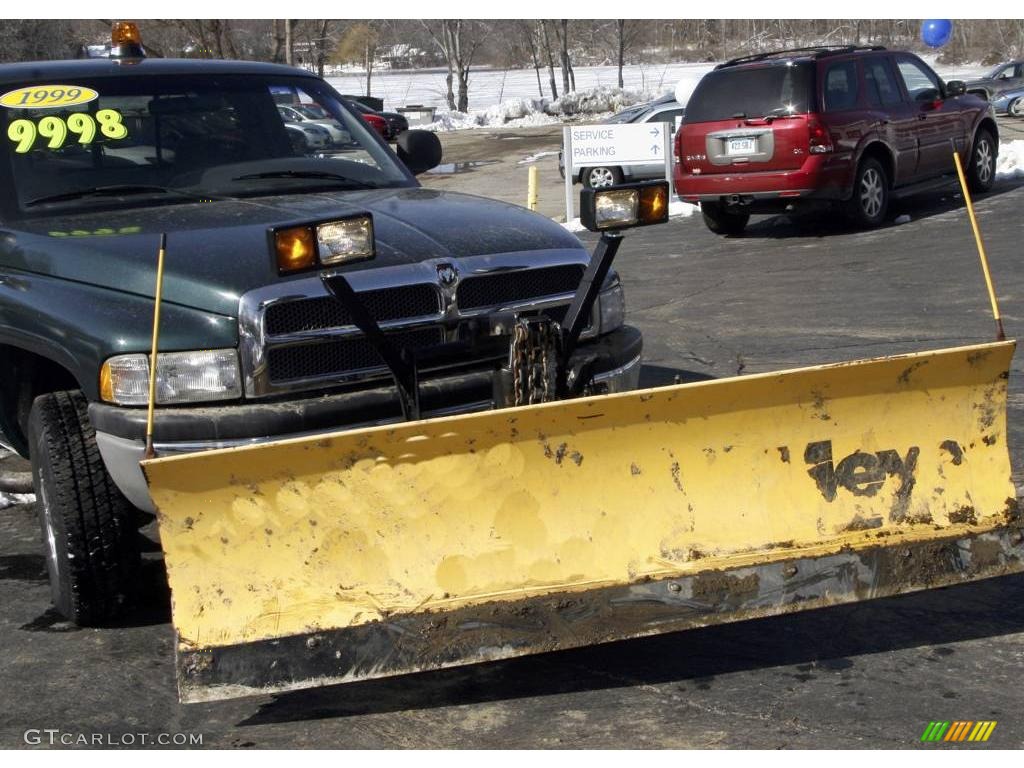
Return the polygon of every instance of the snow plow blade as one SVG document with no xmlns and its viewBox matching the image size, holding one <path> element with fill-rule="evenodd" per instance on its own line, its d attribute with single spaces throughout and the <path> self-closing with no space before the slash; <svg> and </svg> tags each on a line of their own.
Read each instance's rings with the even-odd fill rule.
<svg viewBox="0 0 1024 768">
<path fill-rule="evenodd" d="M 660 388 L 357 430 L 143 462 L 159 521 L 173 603 L 180 699 L 213 700 L 360 680 L 580 646 L 886 596 L 1008 573 L 1024 569 L 1024 552 L 1006 441 L 1007 378 L 1014 343 L 1003 342 Z"/>
</svg>

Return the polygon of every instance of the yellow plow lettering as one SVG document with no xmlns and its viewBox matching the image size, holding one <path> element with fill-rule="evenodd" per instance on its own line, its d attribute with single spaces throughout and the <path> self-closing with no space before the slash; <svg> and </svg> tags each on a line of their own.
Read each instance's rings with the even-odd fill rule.
<svg viewBox="0 0 1024 768">
<path fill-rule="evenodd" d="M 184 700 L 200 700 L 352 680 L 581 645 L 902 592 L 1017 570 L 1022 557 L 1005 434 L 1007 372 L 1015 345 L 1007 342 L 684 385 L 353 431 L 143 462 L 159 518 L 179 640 L 179 687 Z"/>
</svg>

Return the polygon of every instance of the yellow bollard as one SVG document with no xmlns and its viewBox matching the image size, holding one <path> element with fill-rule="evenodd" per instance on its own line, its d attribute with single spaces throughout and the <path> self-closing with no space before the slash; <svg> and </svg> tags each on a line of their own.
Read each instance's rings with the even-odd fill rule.
<svg viewBox="0 0 1024 768">
<path fill-rule="evenodd" d="M 527 208 L 532 211 L 536 211 L 538 206 L 538 168 L 534 165 L 530 165 L 528 172 L 528 185 Z"/>
</svg>

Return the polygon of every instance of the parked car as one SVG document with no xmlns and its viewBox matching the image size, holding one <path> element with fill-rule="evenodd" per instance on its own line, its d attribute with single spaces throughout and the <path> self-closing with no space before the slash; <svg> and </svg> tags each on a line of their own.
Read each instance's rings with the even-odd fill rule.
<svg viewBox="0 0 1024 768">
<path fill-rule="evenodd" d="M 992 100 L 992 104 L 997 113 L 1004 113 L 1011 117 L 1024 117 L 1024 86 L 1016 89 L 1003 92 Z"/>
<path fill-rule="evenodd" d="M 326 128 L 309 122 L 303 123 L 285 122 L 284 126 L 287 131 L 293 147 L 297 152 L 302 152 L 327 148 L 331 143 L 331 136 Z"/>
<path fill-rule="evenodd" d="M 975 94 L 990 101 L 994 101 L 1007 91 L 1024 89 L 1024 59 L 1001 63 L 988 73 L 985 77 L 967 81 L 965 85 L 967 92 Z"/>
<path fill-rule="evenodd" d="M 368 119 L 375 128 L 379 126 L 378 122 L 371 119 L 375 117 L 383 121 L 384 125 L 384 130 L 382 134 L 387 141 L 393 141 L 401 133 L 409 129 L 408 121 L 402 114 L 378 110 L 356 101 L 350 101 L 349 105 Z"/>
<path fill-rule="evenodd" d="M 346 104 L 364 120 L 370 126 L 386 139 L 388 138 L 388 129 L 386 121 L 372 110 L 364 105 L 354 101 L 346 100 Z"/>
<path fill-rule="evenodd" d="M 319 126 L 328 131 L 332 143 L 336 145 L 346 145 L 351 144 L 353 140 L 350 132 L 345 129 L 336 119 L 318 117 L 310 105 L 300 104 L 278 104 L 277 107 L 280 115 L 285 122 L 300 124 L 311 124 Z"/>
<path fill-rule="evenodd" d="M 601 187 L 628 182 L 664 178 L 664 165 L 660 163 L 616 166 L 610 165 L 584 168 L 574 172 L 573 181 L 588 187 Z M 673 132 L 677 129 L 686 109 L 670 94 L 653 101 L 635 105 L 621 111 L 602 121 L 607 124 L 638 123 L 651 123 L 662 122 L 671 124 Z M 559 151 L 559 168 L 564 179 L 564 159 Z"/>
<path fill-rule="evenodd" d="M 675 185 L 680 199 L 700 204 L 706 225 L 717 234 L 735 234 L 742 231 L 752 213 L 775 213 L 824 206 L 843 208 L 859 226 L 876 226 L 884 221 L 890 199 L 955 180 L 951 146 L 956 143 L 972 191 L 986 192 L 994 181 L 999 136 L 992 106 L 975 95 L 966 94 L 963 81 L 943 82 L 921 59 L 910 53 L 871 47 L 836 46 L 774 52 L 732 59 L 703 77 L 691 98 L 676 138 Z"/>
</svg>

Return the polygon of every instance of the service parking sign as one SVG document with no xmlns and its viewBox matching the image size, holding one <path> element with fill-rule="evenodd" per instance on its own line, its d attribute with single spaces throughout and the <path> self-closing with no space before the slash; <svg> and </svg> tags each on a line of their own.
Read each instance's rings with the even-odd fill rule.
<svg viewBox="0 0 1024 768">
<path fill-rule="evenodd" d="M 625 165 L 663 162 L 665 157 L 665 135 L 669 130 L 667 124 L 659 123 L 608 125 L 607 124 L 574 126 L 569 128 L 572 170 L 603 165 Z"/>
</svg>

